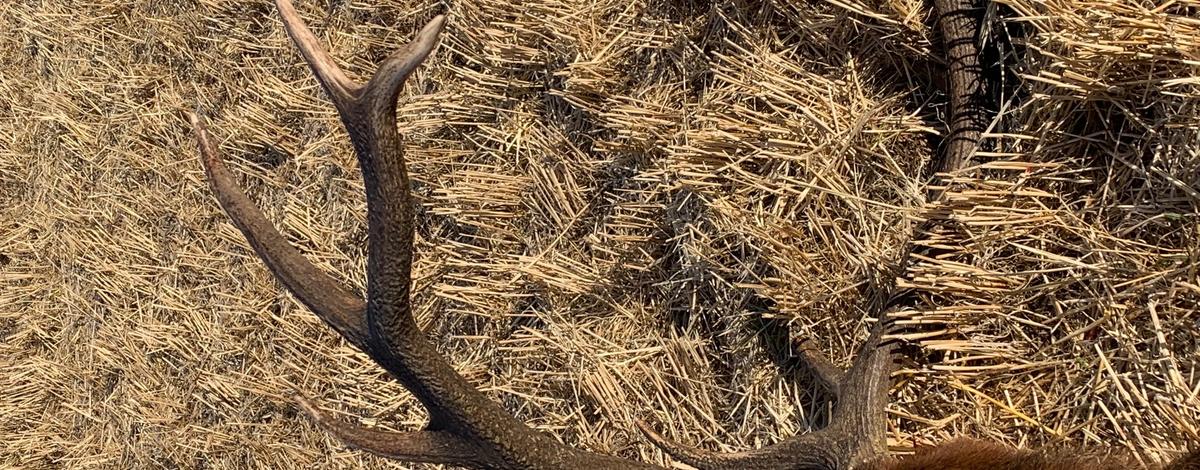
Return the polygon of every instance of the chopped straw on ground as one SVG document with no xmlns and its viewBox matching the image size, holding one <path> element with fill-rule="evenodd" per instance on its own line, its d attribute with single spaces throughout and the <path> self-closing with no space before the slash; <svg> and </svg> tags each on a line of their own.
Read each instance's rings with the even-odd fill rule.
<svg viewBox="0 0 1200 470">
<path fill-rule="evenodd" d="M 300 3 L 302 13 L 350 74 L 361 77 L 435 13 L 452 15 L 442 46 L 406 87 L 400 119 L 420 205 L 414 299 L 418 319 L 457 369 L 520 418 L 577 446 L 665 464 L 632 424 L 641 418 L 679 441 L 727 451 L 761 446 L 821 424 L 826 406 L 793 355 L 804 338 L 846 365 L 896 272 L 898 258 L 916 223 L 932 216 L 944 222 L 920 243 L 945 247 L 948 254 L 912 263 L 898 283 L 920 290 L 924 302 L 898 313 L 917 344 L 892 393 L 888 439 L 897 452 L 963 434 L 1019 445 L 1099 446 L 1158 462 L 1200 439 L 1200 24 L 1196 1 L 999 0 L 988 37 L 1011 38 L 1002 115 L 989 130 L 979 165 L 947 179 L 948 197 L 937 205 L 924 202 L 924 170 L 944 129 L 937 41 L 925 2 L 795 1 L 744 2 L 563 0 L 429 2 L 354 0 Z M 358 169 L 335 112 L 295 52 L 268 0 L 34 1 L 0 3 L 0 465 L 9 468 L 409 468 L 344 448 L 296 413 L 296 389 L 343 416 L 387 429 L 413 429 L 425 421 L 419 404 L 282 290 L 218 207 L 206 184 L 183 110 L 202 112 L 249 193 L 307 257 L 357 288 L 364 286 L 365 215 Z"/>
</svg>

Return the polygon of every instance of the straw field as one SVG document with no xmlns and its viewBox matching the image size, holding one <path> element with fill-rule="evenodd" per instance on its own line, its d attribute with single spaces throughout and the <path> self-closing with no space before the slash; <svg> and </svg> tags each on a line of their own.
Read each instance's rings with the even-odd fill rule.
<svg viewBox="0 0 1200 470">
<path fill-rule="evenodd" d="M 339 0 L 298 2 L 302 15 L 350 75 L 360 79 L 436 13 L 451 15 L 441 47 L 410 81 L 400 102 L 400 120 L 419 206 L 413 292 L 417 319 L 456 369 L 523 420 L 576 446 L 667 464 L 632 425 L 638 418 L 680 441 L 722 451 L 759 447 L 821 424 L 828 405 L 794 357 L 803 340 L 847 365 L 892 283 L 918 290 L 921 301 L 893 314 L 914 329 L 889 410 L 889 445 L 899 453 L 953 436 L 976 436 L 1024 446 L 1096 447 L 1159 462 L 1200 440 L 1200 3 L 1195 0 L 996 0 L 982 37 L 1002 50 L 997 117 L 974 166 L 949 177 L 944 200 L 925 201 L 926 169 L 945 133 L 940 48 L 927 2 L 912 0 L 556 0 L 494 1 Z M 201 112 L 251 197 L 307 257 L 358 290 L 364 286 L 365 206 L 357 165 L 335 112 L 294 50 L 268 0 L 6 0 L 0 3 L 0 468 L 415 468 L 347 450 L 296 412 L 295 390 L 347 419 L 389 429 L 415 429 L 426 417 L 416 401 L 281 289 L 217 205 L 206 183 L 183 111 Z M 897 262 L 917 223 L 931 217 L 943 222 L 919 243 L 943 249 L 899 271 Z"/>
</svg>

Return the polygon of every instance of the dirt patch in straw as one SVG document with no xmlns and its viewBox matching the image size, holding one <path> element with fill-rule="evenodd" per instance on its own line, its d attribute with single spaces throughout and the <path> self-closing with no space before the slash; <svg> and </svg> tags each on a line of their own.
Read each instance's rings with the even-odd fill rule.
<svg viewBox="0 0 1200 470">
<path fill-rule="evenodd" d="M 1012 38 L 1002 116 L 990 130 L 980 166 L 955 177 L 947 201 L 933 208 L 923 201 L 923 168 L 943 130 L 936 41 L 924 2 L 523 1 L 454 1 L 443 45 L 405 89 L 400 121 L 420 202 L 414 301 L 419 320 L 458 370 L 525 421 L 578 446 L 664 463 L 631 424 L 644 418 L 678 440 L 729 451 L 765 445 L 820 423 L 824 406 L 791 355 L 795 341 L 808 338 L 843 365 L 859 343 L 914 222 L 928 216 L 950 219 L 929 243 L 949 248 L 949 255 L 916 263 L 899 277 L 922 292 L 924 303 L 896 314 L 927 326 L 893 393 L 888 438 L 898 452 L 959 434 L 1023 445 L 1113 446 L 1155 462 L 1200 439 L 1200 145 L 1200 27 L 1194 2 L 1000 0 L 987 37 Z M 364 204 L 356 164 L 336 115 L 288 41 L 268 1 L 6 1 L 0 9 L 0 464 L 18 468 L 159 468 L 396 467 L 336 443 L 295 412 L 293 387 L 348 417 L 391 429 L 413 429 L 425 421 L 419 404 L 282 290 L 214 202 L 181 110 L 201 111 L 252 197 L 309 258 L 359 289 L 364 285 Z M 361 77 L 443 6 L 428 1 L 301 3 L 302 13 L 351 76 Z"/>
</svg>

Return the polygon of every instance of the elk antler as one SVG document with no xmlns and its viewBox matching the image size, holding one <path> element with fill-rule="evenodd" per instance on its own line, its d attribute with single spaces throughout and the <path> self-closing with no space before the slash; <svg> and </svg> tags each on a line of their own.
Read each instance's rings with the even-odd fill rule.
<svg viewBox="0 0 1200 470">
<path fill-rule="evenodd" d="M 395 459 L 483 468 L 514 469 L 560 469 L 564 468 L 619 469 L 656 467 L 575 449 L 525 425 L 473 387 L 438 354 L 411 317 L 410 295 L 413 230 L 413 207 L 399 133 L 396 128 L 396 102 L 406 78 L 435 48 L 446 19 L 438 15 L 423 28 L 412 42 L 387 58 L 365 85 L 353 82 L 339 68 L 302 21 L 289 0 L 276 0 L 285 28 L 336 107 L 355 149 L 365 184 L 368 218 L 367 298 L 365 302 L 301 256 L 251 202 L 222 163 L 199 117 L 191 117 L 210 184 L 223 208 L 277 278 L 311 310 L 404 385 L 427 409 L 431 419 L 424 430 L 404 433 L 382 432 L 339 422 L 301 398 L 300 404 L 319 425 L 353 447 Z"/>
<path fill-rule="evenodd" d="M 802 358 L 836 397 L 830 424 L 822 430 L 788 439 L 771 446 L 743 452 L 726 454 L 688 447 L 664 438 L 643 424 L 638 423 L 644 433 L 659 446 L 676 458 L 704 470 L 744 469 L 853 468 L 881 460 L 887 456 L 885 436 L 885 408 L 896 346 L 881 340 L 887 324 L 886 314 L 880 316 L 867 342 L 860 348 L 850 369 L 843 375 L 824 358 L 810 351 Z M 975 0 L 934 0 L 944 44 L 949 74 L 949 132 L 942 151 L 932 164 L 934 172 L 953 172 L 963 167 L 974 157 L 989 113 L 983 99 L 986 89 L 978 57 L 979 49 L 976 38 L 979 22 Z M 896 293 L 888 304 L 900 303 L 912 293 Z M 911 242 L 901 261 L 901 267 L 905 266 L 913 249 Z M 942 196 L 941 189 L 928 191 L 930 202 Z M 933 224 L 932 219 L 917 229 L 917 233 L 928 231 Z"/>
</svg>

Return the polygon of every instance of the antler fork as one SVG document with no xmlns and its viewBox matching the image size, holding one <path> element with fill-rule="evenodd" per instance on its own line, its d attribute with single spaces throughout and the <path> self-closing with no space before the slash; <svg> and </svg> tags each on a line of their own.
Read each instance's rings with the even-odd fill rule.
<svg viewBox="0 0 1200 470">
<path fill-rule="evenodd" d="M 433 50 L 446 21 L 442 15 L 431 20 L 409 44 L 387 58 L 365 85 L 352 81 L 339 68 L 297 14 L 290 0 L 276 0 L 285 28 L 336 107 L 355 149 L 365 184 L 368 218 L 367 298 L 365 302 L 300 255 L 251 202 L 222 163 L 199 117 L 191 116 L 210 183 L 223 208 L 277 278 L 306 306 L 403 384 L 427 409 L 431 419 L 424 430 L 404 433 L 381 432 L 339 422 L 302 399 L 301 405 L 319 425 L 350 445 L 380 455 L 409 461 L 449 464 L 480 468 L 527 469 L 574 468 L 655 468 L 644 464 L 586 452 L 561 444 L 551 436 L 528 427 L 474 388 L 435 351 L 411 316 L 410 294 L 413 233 L 413 207 L 400 137 L 396 127 L 396 102 L 406 78 Z"/>
</svg>

